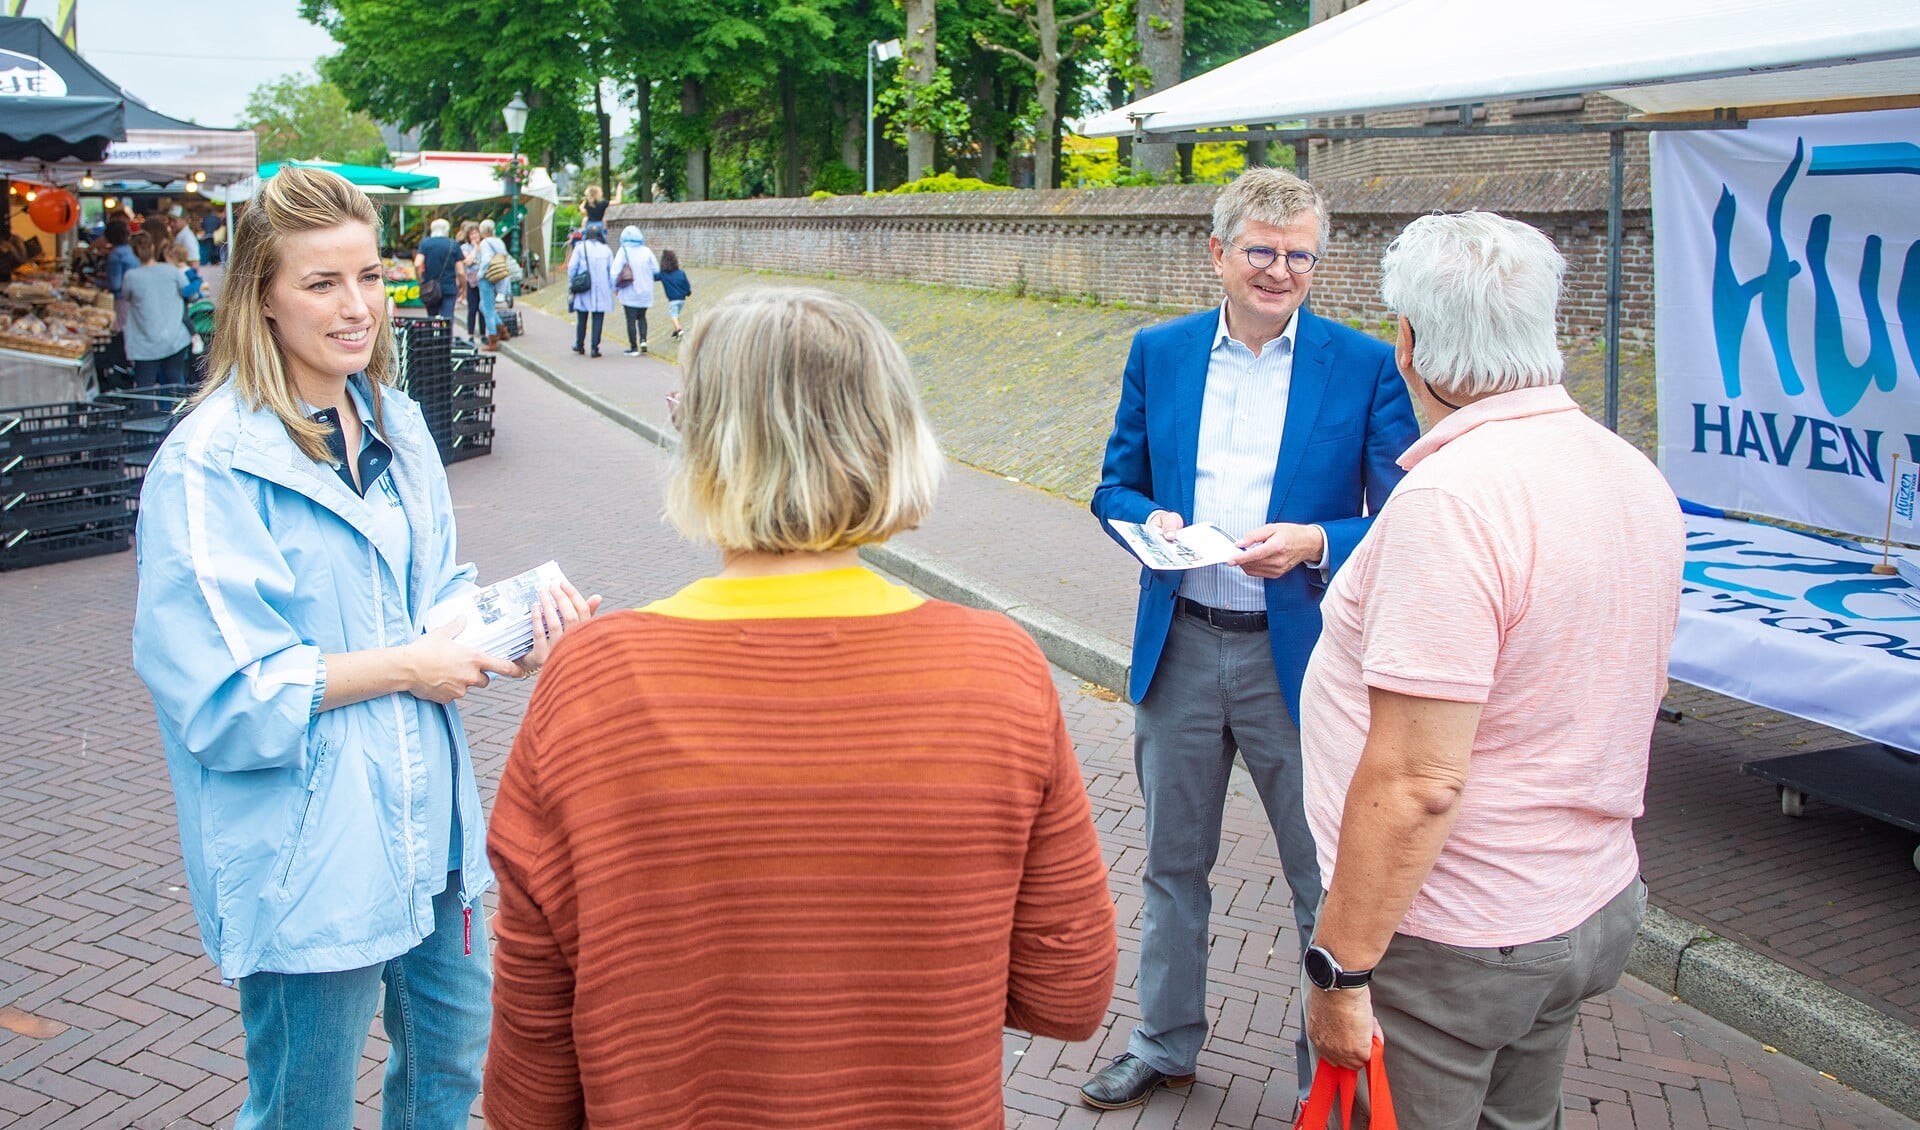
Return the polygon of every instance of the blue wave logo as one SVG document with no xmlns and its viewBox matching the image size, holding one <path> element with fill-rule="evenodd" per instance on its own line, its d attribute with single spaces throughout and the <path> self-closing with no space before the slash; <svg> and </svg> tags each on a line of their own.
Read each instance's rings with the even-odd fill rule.
<svg viewBox="0 0 1920 1130">
<path fill-rule="evenodd" d="M 1782 221 L 1787 196 L 1805 166 L 1807 176 L 1920 175 L 1920 146 L 1899 142 L 1815 147 L 1809 163 L 1803 138 L 1769 196 L 1765 214 L 1769 251 L 1765 268 L 1752 278 L 1739 279 L 1732 262 L 1732 243 L 1739 202 L 1724 184 L 1711 221 L 1716 250 L 1712 286 L 1712 319 L 1720 368 L 1727 396 L 1738 399 L 1742 386 L 1740 348 L 1755 302 L 1784 393 L 1802 396 L 1807 386 L 1791 353 L 1788 323 L 1789 283 L 1806 269 L 1814 288 L 1813 350 L 1814 380 L 1827 414 L 1838 417 L 1854 411 L 1871 387 L 1893 393 L 1898 382 L 1898 362 L 1888 320 L 1881 306 L 1880 289 L 1884 239 L 1876 233 L 1865 238 L 1857 285 L 1861 314 L 1869 336 L 1866 359 L 1853 363 L 1845 347 L 1840 300 L 1827 264 L 1833 217 L 1825 212 L 1812 218 L 1804 242 L 1804 262 L 1790 254 Z M 1920 239 L 1905 249 L 1894 312 L 1909 356 L 1920 369 Z"/>
</svg>

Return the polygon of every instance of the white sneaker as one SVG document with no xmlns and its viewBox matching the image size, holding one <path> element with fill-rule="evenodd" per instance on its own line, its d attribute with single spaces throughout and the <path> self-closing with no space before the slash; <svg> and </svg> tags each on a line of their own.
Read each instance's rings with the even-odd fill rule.
<svg viewBox="0 0 1920 1130">
<path fill-rule="evenodd" d="M 643 342 L 639 345 L 638 353 L 644 355 L 649 352 L 647 343 Z"/>
<path fill-rule="evenodd" d="M 640 355 L 645 350 L 629 348 L 623 352 L 623 355 L 631 357 Z"/>
</svg>

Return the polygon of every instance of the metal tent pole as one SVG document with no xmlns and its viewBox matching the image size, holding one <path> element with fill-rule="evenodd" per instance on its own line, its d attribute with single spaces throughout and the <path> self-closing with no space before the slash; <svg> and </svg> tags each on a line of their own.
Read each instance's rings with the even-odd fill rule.
<svg viewBox="0 0 1920 1130">
<path fill-rule="evenodd" d="M 1604 414 L 1606 426 L 1617 433 L 1619 420 L 1620 348 L 1620 313 L 1622 294 L 1623 203 L 1625 160 L 1623 130 L 1611 130 L 1609 134 L 1609 187 L 1607 225 L 1607 283 L 1605 329 L 1605 347 L 1606 353 Z"/>
</svg>

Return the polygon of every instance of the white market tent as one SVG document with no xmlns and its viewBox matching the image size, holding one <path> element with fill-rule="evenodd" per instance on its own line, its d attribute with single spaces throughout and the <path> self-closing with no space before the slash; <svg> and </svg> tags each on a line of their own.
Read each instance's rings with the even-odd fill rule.
<svg viewBox="0 0 1920 1130">
<path fill-rule="evenodd" d="M 1600 91 L 1646 114 L 1687 114 L 1734 108 L 1784 107 L 1795 113 L 1884 107 L 1891 100 L 1920 101 L 1920 5 L 1910 0 L 1617 0 L 1602 7 L 1560 0 L 1370 0 L 1349 11 L 1222 67 L 1085 122 L 1086 136 L 1132 135 L 1137 122 L 1149 133 L 1291 121 L 1311 117 Z"/>
<path fill-rule="evenodd" d="M 439 188 L 419 190 L 397 197 L 387 197 L 381 202 L 431 208 L 488 200 L 510 199 L 494 169 L 507 162 L 507 154 L 473 152 L 425 151 L 413 159 L 396 163 L 396 171 L 439 177 Z M 559 199 L 555 184 L 545 167 L 532 167 L 518 194 L 527 211 L 527 232 L 538 234 L 540 242 L 534 246 L 544 258 L 552 246 L 556 211 Z M 523 241 L 523 252 L 530 247 Z"/>
</svg>

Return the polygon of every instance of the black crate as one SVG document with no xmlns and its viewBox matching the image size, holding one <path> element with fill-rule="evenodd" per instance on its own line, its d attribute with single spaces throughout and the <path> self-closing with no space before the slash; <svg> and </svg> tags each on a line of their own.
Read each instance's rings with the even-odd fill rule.
<svg viewBox="0 0 1920 1130">
<path fill-rule="evenodd" d="M 112 486 L 122 479 L 122 453 L 82 452 L 31 457 L 20 455 L 0 456 L 0 503 L 24 492 L 43 492 Z"/>
<path fill-rule="evenodd" d="M 493 434 L 491 430 L 472 434 L 458 436 L 440 445 L 440 452 L 444 463 L 449 464 L 489 454 L 493 443 Z"/>
<path fill-rule="evenodd" d="M 493 429 L 493 410 L 491 406 L 455 412 L 452 418 L 452 434 L 456 436 L 473 435 L 482 433 L 491 434 Z"/>
<path fill-rule="evenodd" d="M 465 380 L 492 379 L 498 354 L 470 351 L 464 354 L 456 352 L 453 357 L 453 369 L 456 379 Z"/>
<path fill-rule="evenodd" d="M 81 402 L 60 403 L 0 409 L 0 460 L 14 454 L 36 456 L 86 451 L 117 452 L 123 443 L 122 424 L 126 410 L 119 405 Z"/>
<path fill-rule="evenodd" d="M 197 393 L 199 386 L 191 384 L 167 384 L 103 393 L 99 401 L 120 405 L 127 410 L 122 420 L 128 422 L 147 419 L 174 417 L 180 406 Z"/>
<path fill-rule="evenodd" d="M 60 491 L 19 492 L 0 499 L 0 534 L 25 530 L 62 530 L 120 520 L 129 516 L 137 502 L 139 487 L 122 477 L 111 486 Z"/>
<path fill-rule="evenodd" d="M 132 516 L 79 529 L 39 530 L 21 530 L 0 536 L 0 572 L 125 551 L 131 547 L 135 524 Z"/>
<path fill-rule="evenodd" d="M 521 312 L 517 310 L 500 311 L 499 320 L 500 328 L 510 337 L 522 336 L 524 332 Z"/>
<path fill-rule="evenodd" d="M 452 409 L 456 412 L 482 408 L 492 408 L 495 382 L 490 379 L 476 379 L 456 383 L 453 387 L 450 400 Z"/>
</svg>

